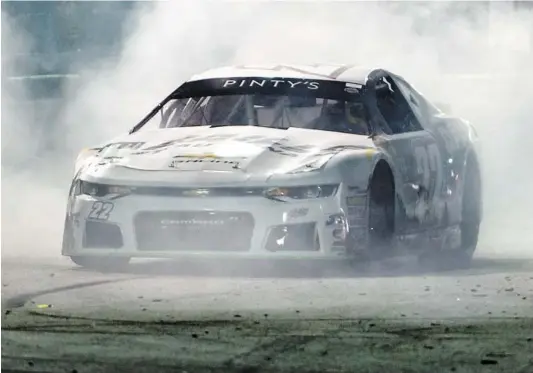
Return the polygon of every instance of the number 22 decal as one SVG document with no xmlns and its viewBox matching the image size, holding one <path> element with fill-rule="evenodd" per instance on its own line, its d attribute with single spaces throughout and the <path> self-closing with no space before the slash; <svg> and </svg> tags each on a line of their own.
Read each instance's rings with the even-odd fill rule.
<svg viewBox="0 0 533 373">
<path fill-rule="evenodd" d="M 114 207 L 113 203 L 97 201 L 92 204 L 91 210 L 88 216 L 89 219 L 102 220 L 108 220 L 112 211 Z"/>
</svg>

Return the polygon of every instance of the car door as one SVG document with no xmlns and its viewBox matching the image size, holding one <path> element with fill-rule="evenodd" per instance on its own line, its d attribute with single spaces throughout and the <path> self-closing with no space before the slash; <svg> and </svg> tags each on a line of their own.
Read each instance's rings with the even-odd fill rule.
<svg viewBox="0 0 533 373">
<path fill-rule="evenodd" d="M 442 193 L 439 202 L 445 204 L 447 214 L 447 223 L 451 225 L 459 223 L 462 215 L 462 199 L 457 189 L 459 185 L 458 180 L 458 176 L 464 172 L 463 167 L 465 163 L 465 158 L 470 141 L 469 127 L 459 118 L 444 113 L 431 103 L 419 92 L 410 85 L 403 79 L 395 77 L 401 91 L 406 95 L 411 95 L 413 101 L 417 103 L 419 108 L 419 115 L 424 117 L 423 125 L 425 130 L 433 136 L 440 151 L 441 155 L 442 181 Z"/>
<path fill-rule="evenodd" d="M 434 136 L 424 128 L 426 118 L 422 106 L 414 96 L 404 93 L 393 78 L 387 75 L 381 78 L 376 84 L 376 97 L 377 107 L 383 119 L 382 123 L 385 134 L 380 137 L 381 145 L 389 155 L 394 166 L 398 170 L 396 191 L 399 196 L 400 208 L 397 224 L 398 230 L 406 232 L 432 228 L 441 224 L 444 213 L 440 198 L 442 191 L 442 183 L 443 171 L 442 164 L 443 154 Z"/>
</svg>

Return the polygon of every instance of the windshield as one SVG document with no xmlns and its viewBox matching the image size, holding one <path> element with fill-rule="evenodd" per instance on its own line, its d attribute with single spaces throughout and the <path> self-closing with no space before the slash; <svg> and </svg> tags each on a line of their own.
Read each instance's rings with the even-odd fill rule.
<svg viewBox="0 0 533 373">
<path fill-rule="evenodd" d="M 232 82 L 238 86 L 225 90 L 213 87 L 213 82 L 221 79 L 212 79 L 207 81 L 187 83 L 168 99 L 160 109 L 159 114 L 152 117 L 143 128 L 167 128 L 201 126 L 208 126 L 212 127 L 246 125 L 285 129 L 292 127 L 368 135 L 368 129 L 366 111 L 359 93 L 356 89 L 346 89 L 346 82 L 328 82 L 324 84 L 330 88 L 315 90 L 306 88 L 291 90 L 290 84 L 307 86 L 311 83 L 320 83 L 315 81 L 311 82 L 291 80 L 289 85 L 283 88 L 279 85 L 266 87 L 273 80 L 240 78 L 241 83 L 236 79 L 226 79 L 226 83 L 218 83 L 222 88 Z M 206 82 L 211 84 L 209 90 L 198 88 L 201 83 L 204 87 Z M 193 95 L 195 91 L 212 94 Z M 282 80 L 275 80 L 278 84 Z M 339 84 L 342 89 L 339 93 Z"/>
</svg>

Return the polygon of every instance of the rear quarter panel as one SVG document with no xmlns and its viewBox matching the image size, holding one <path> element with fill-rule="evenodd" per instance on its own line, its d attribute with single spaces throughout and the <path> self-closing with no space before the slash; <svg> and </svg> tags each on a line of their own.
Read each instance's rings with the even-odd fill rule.
<svg viewBox="0 0 533 373">
<path fill-rule="evenodd" d="M 463 182 L 466 176 L 466 164 L 470 157 L 474 157 L 482 175 L 482 166 L 480 157 L 481 153 L 481 144 L 476 131 L 473 125 L 462 118 L 442 114 L 432 117 L 427 129 L 441 145 L 444 152 L 444 163 L 443 165 L 445 178 L 443 180 L 445 190 L 453 192 L 448 201 L 448 225 L 458 224 L 461 220 L 462 208 Z"/>
</svg>

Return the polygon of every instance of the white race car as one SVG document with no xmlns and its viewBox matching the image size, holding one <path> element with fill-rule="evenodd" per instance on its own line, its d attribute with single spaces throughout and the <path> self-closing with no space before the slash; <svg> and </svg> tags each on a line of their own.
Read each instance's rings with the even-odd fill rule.
<svg viewBox="0 0 533 373">
<path fill-rule="evenodd" d="M 469 123 L 440 111 L 401 77 L 385 70 L 326 65 L 298 66 L 280 65 L 276 66 L 239 66 L 218 68 L 193 77 L 170 94 L 128 133 L 100 146 L 83 151 L 78 157 L 75 174 L 69 194 L 62 253 L 81 266 L 100 267 L 124 265 L 133 257 L 305 259 L 377 259 L 406 254 L 433 254 L 467 264 L 476 246 L 482 211 L 480 170 L 476 133 Z"/>
</svg>

